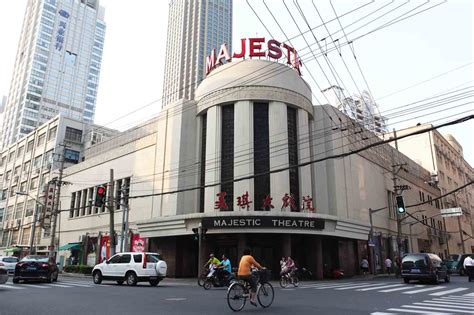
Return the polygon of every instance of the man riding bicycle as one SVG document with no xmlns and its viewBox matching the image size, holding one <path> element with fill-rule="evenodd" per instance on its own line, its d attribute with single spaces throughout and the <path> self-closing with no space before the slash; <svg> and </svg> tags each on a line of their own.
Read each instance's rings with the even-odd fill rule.
<svg viewBox="0 0 474 315">
<path fill-rule="evenodd" d="M 248 248 L 244 250 L 243 255 L 240 261 L 238 271 L 238 278 L 249 283 L 251 287 L 250 298 L 250 302 L 253 306 L 257 306 L 256 300 L 257 280 L 256 276 L 252 274 L 252 267 L 259 269 L 264 269 L 251 255 L 251 250 Z"/>
</svg>

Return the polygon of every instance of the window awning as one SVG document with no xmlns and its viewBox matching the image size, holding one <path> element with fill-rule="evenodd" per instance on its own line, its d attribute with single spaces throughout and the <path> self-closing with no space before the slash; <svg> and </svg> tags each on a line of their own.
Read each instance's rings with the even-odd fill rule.
<svg viewBox="0 0 474 315">
<path fill-rule="evenodd" d="M 11 247 L 13 248 L 9 248 L 4 251 L 6 252 L 18 252 L 22 251 L 22 248 L 18 247 Z"/>
<path fill-rule="evenodd" d="M 65 245 L 59 247 L 58 250 L 62 251 L 67 250 L 76 250 L 81 248 L 81 243 L 79 242 L 75 242 L 73 243 L 69 243 Z"/>
</svg>

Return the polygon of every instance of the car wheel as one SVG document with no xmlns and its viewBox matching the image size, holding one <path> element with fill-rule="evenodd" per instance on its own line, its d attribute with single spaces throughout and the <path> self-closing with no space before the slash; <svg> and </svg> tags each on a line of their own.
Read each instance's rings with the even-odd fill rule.
<svg viewBox="0 0 474 315">
<path fill-rule="evenodd" d="M 449 283 L 450 281 L 450 277 L 447 273 L 446 276 L 444 280 L 445 283 Z"/>
<path fill-rule="evenodd" d="M 13 277 L 12 282 L 15 284 L 19 283 L 19 279 L 18 278 L 14 278 Z"/>
<path fill-rule="evenodd" d="M 101 271 L 97 270 L 95 272 L 94 270 L 93 276 L 93 280 L 94 284 L 101 284 L 102 280 L 102 276 Z"/>
<path fill-rule="evenodd" d="M 53 275 L 54 274 L 50 273 L 45 281 L 48 283 L 52 283 L 53 281 Z"/>
<path fill-rule="evenodd" d="M 403 279 L 404 283 L 409 284 L 410 280 L 407 278 L 405 278 Z"/>
<path fill-rule="evenodd" d="M 131 271 L 126 274 L 126 279 L 127 285 L 131 286 L 135 286 L 137 284 L 138 280 L 137 276 L 136 275 L 133 271 Z"/>
<path fill-rule="evenodd" d="M 152 287 L 156 287 L 159 283 L 161 281 L 157 280 L 150 280 L 149 282 Z"/>
<path fill-rule="evenodd" d="M 55 272 L 54 275 L 53 281 L 56 282 L 58 281 L 58 272 Z"/>
</svg>

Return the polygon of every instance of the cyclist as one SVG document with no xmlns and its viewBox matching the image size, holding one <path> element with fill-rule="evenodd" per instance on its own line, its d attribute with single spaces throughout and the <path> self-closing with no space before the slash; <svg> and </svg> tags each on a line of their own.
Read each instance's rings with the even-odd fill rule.
<svg viewBox="0 0 474 315">
<path fill-rule="evenodd" d="M 227 283 L 229 280 L 229 276 L 231 275 L 232 271 L 230 260 L 223 253 L 221 262 L 217 268 L 217 270 L 216 270 L 218 278 L 222 285 L 223 282 Z"/>
<path fill-rule="evenodd" d="M 253 306 L 257 306 L 256 300 L 257 280 L 256 276 L 252 274 L 252 267 L 259 269 L 263 269 L 263 267 L 253 258 L 251 254 L 251 250 L 248 248 L 244 250 L 244 251 L 239 264 L 238 273 L 238 278 L 249 283 L 251 287 L 250 298 L 250 302 Z"/>
<path fill-rule="evenodd" d="M 218 265 L 220 265 L 221 262 L 217 259 L 213 253 L 211 253 L 209 257 L 210 257 L 209 259 L 204 266 L 205 269 L 207 266 L 209 271 L 208 276 L 213 274 Z"/>
</svg>

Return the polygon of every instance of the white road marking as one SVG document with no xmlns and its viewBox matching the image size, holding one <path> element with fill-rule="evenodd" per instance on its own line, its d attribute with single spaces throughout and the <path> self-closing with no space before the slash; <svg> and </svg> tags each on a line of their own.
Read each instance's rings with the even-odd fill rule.
<svg viewBox="0 0 474 315">
<path fill-rule="evenodd" d="M 474 301 L 470 298 L 469 297 L 465 298 L 457 297 L 453 296 L 449 296 L 449 297 L 436 298 L 433 300 L 444 300 L 464 302 L 469 303 L 473 303 L 474 305 Z"/>
<path fill-rule="evenodd" d="M 366 287 L 376 286 L 380 286 L 380 284 L 368 284 L 364 285 L 360 285 L 350 286 L 341 288 L 337 288 L 334 290 L 343 290 L 356 289 Z"/>
<path fill-rule="evenodd" d="M 185 298 L 167 298 L 164 300 L 171 301 L 183 301 L 187 299 Z"/>
<path fill-rule="evenodd" d="M 390 288 L 404 286 L 404 284 L 394 284 L 392 285 L 380 286 L 376 287 L 372 287 L 360 289 L 355 290 L 357 291 L 368 291 L 382 289 L 386 288 Z"/>
<path fill-rule="evenodd" d="M 420 293 L 424 292 L 437 290 L 445 288 L 444 286 L 440 286 L 436 287 L 432 287 L 416 290 L 404 292 L 401 293 L 403 294 L 413 294 Z"/>
<path fill-rule="evenodd" d="M 445 291 L 443 291 L 429 294 L 432 296 L 439 296 L 446 295 L 452 293 L 468 290 L 468 288 L 455 288 L 457 289 L 453 289 Z"/>
<path fill-rule="evenodd" d="M 461 313 L 465 313 L 472 314 L 472 312 L 471 310 L 467 311 L 468 310 L 453 309 L 447 308 L 443 308 L 428 306 L 424 306 L 406 305 L 402 305 L 402 307 L 419 309 L 432 310 L 437 310 L 444 311 Z M 412 310 L 406 310 L 404 311 L 412 312 Z M 432 314 L 432 312 L 429 312 L 429 314 Z M 427 313 L 427 311 L 424 312 Z"/>
<path fill-rule="evenodd" d="M 16 289 L 20 290 L 23 289 L 24 289 L 24 288 L 17 286 L 8 285 L 2 284 L 4 285 L 0 285 L 0 288 Z"/>
<path fill-rule="evenodd" d="M 465 294 L 462 296 L 473 297 L 474 297 L 474 292 L 472 293 Z"/>
<path fill-rule="evenodd" d="M 299 287 L 299 288 L 303 289 L 318 288 L 326 288 L 342 286 L 347 285 L 353 285 L 356 283 L 350 282 L 348 283 L 334 283 L 330 284 L 326 283 L 316 284 L 305 284 Z"/>
<path fill-rule="evenodd" d="M 37 288 L 45 289 L 43 288 L 51 288 L 49 287 L 40 285 L 26 284 L 21 284 L 22 287 L 26 288 L 30 287 Z"/>
<path fill-rule="evenodd" d="M 379 292 L 387 293 L 388 292 L 392 292 L 396 291 L 407 290 L 411 289 L 424 287 L 424 285 L 418 285 L 414 286 L 408 286 L 397 288 L 390 289 L 378 291 Z"/>
<path fill-rule="evenodd" d="M 352 286 L 356 285 L 355 283 L 346 284 L 348 283 L 344 284 L 340 284 L 329 286 L 325 286 L 313 288 L 316 289 L 320 290 L 325 289 L 334 289 L 343 287 Z M 365 285 L 369 283 L 359 283 L 360 284 L 356 284 L 358 285 Z"/>
<path fill-rule="evenodd" d="M 429 306 L 432 307 L 432 306 L 437 307 L 450 307 L 454 309 L 466 309 L 471 310 L 473 309 L 472 306 L 463 306 L 444 304 L 434 304 L 430 302 L 428 303 L 418 302 L 412 303 L 415 305 Z"/>
<path fill-rule="evenodd" d="M 63 285 L 59 284 L 51 284 L 47 283 L 44 285 L 49 286 L 56 287 L 71 288 L 72 286 Z"/>
<path fill-rule="evenodd" d="M 69 285 L 73 286 L 86 287 L 94 287 L 94 285 L 88 284 L 83 284 L 71 282 L 63 282 L 62 280 L 61 284 Z"/>
<path fill-rule="evenodd" d="M 447 313 L 433 312 L 429 311 L 431 312 L 416 310 L 405 309 L 395 308 L 390 308 L 389 311 L 394 311 L 406 313 L 417 313 L 422 314 L 439 315 L 452 315 L 451 313 Z"/>
<path fill-rule="evenodd" d="M 396 315 L 397 313 L 379 312 L 372 312 L 374 313 L 370 313 L 370 315 Z"/>
<path fill-rule="evenodd" d="M 470 304 L 471 303 L 461 302 L 443 301 L 426 300 L 422 302 L 424 302 L 434 304 L 445 304 L 450 305 L 469 306 L 470 308 L 474 308 L 474 305 Z"/>
</svg>

